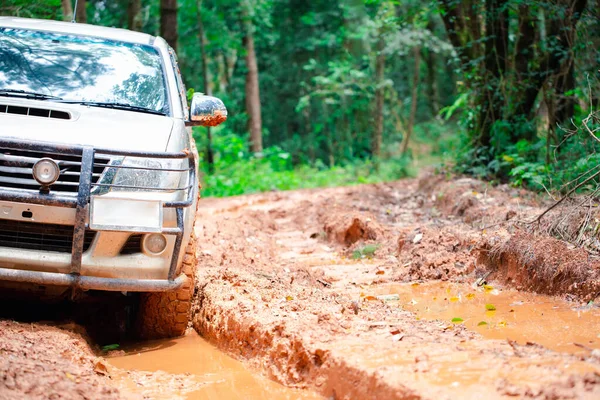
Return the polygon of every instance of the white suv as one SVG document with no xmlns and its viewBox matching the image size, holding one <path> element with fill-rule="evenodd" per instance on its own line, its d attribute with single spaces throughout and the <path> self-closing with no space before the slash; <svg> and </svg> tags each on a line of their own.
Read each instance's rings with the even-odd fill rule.
<svg viewBox="0 0 600 400">
<path fill-rule="evenodd" d="M 162 38 L 125 30 L 54 21 L 0 17 L 0 283 L 5 287 L 24 286 L 75 294 L 88 290 L 142 292 L 137 320 L 140 334 L 145 337 L 178 336 L 186 330 L 194 288 L 195 255 L 193 229 L 198 196 L 197 153 L 189 125 L 215 126 L 226 119 L 227 111 L 219 99 L 195 93 L 188 111 L 186 91 L 178 69 L 175 53 Z"/>
</svg>

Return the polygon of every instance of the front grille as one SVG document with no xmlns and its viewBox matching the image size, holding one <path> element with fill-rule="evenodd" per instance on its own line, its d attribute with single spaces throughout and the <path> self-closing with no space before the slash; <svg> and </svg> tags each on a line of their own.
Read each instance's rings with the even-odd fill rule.
<svg viewBox="0 0 600 400">
<path fill-rule="evenodd" d="M 72 249 L 73 237 L 73 226 L 35 223 L 22 221 L 0 220 L 0 247 L 45 251 L 49 251 L 65 253 L 70 253 Z M 85 234 L 83 251 L 88 250 L 97 232 L 88 230 Z"/>
<path fill-rule="evenodd" d="M 128 255 L 140 253 L 142 252 L 141 248 L 142 234 L 134 234 L 129 237 L 127 241 L 123 246 L 120 252 L 121 255 Z"/>
<path fill-rule="evenodd" d="M 51 187 L 51 192 L 69 192 L 76 193 L 78 192 L 81 169 L 81 156 L 73 155 L 66 155 L 32 151 L 10 149 L 2 148 L 0 151 L 0 188 L 7 188 L 33 190 L 38 191 L 40 187 L 39 183 L 33 178 L 32 171 L 33 165 L 40 159 L 45 157 L 50 158 L 57 162 L 61 171 L 60 177 Z M 94 160 L 92 183 L 97 183 L 110 160 L 107 158 L 96 157 Z"/>
</svg>

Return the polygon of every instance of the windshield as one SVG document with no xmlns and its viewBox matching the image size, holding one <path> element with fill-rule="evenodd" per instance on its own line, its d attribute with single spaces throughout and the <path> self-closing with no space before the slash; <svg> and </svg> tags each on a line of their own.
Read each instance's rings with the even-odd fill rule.
<svg viewBox="0 0 600 400">
<path fill-rule="evenodd" d="M 80 102 L 101 102 L 126 104 L 168 114 L 167 93 L 160 56 L 157 50 L 150 46 L 122 42 L 99 38 L 0 27 L 0 90 L 19 90 L 59 97 L 66 101 Z"/>
</svg>

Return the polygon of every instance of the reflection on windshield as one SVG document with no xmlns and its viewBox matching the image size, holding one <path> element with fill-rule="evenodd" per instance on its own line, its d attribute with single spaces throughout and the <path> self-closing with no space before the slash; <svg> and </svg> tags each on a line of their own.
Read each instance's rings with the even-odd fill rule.
<svg viewBox="0 0 600 400">
<path fill-rule="evenodd" d="M 168 105 L 165 85 L 160 56 L 156 50 L 150 46 L 127 43 L 98 38 L 60 34 L 20 29 L 0 28 L 0 89 L 15 89 L 61 97 L 65 100 L 99 102 L 123 103 L 158 111 L 168 114 Z"/>
</svg>

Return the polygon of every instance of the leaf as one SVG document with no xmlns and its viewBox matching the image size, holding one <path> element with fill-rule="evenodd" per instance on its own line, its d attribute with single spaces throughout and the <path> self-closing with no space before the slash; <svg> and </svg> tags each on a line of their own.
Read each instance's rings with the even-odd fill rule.
<svg viewBox="0 0 600 400">
<path fill-rule="evenodd" d="M 293 299 L 294 298 L 290 295 L 288 295 L 285 297 L 286 301 L 292 301 Z"/>
<path fill-rule="evenodd" d="M 484 326 L 489 324 L 485 321 L 481 321 L 476 325 L 479 326 Z"/>
<path fill-rule="evenodd" d="M 496 311 L 496 307 L 492 304 L 486 304 L 485 307 L 487 311 Z"/>
<path fill-rule="evenodd" d="M 384 275 L 385 273 L 386 272 L 382 270 L 378 270 L 376 273 L 376 275 Z"/>
<path fill-rule="evenodd" d="M 422 240 L 423 236 L 423 234 L 422 233 L 418 233 L 418 235 L 417 233 L 413 239 L 413 244 L 417 244 Z"/>
<path fill-rule="evenodd" d="M 451 322 L 454 323 L 462 323 L 464 320 L 463 319 L 459 317 L 454 317 L 456 318 L 452 318 Z"/>
<path fill-rule="evenodd" d="M 450 302 L 457 302 L 461 299 L 458 297 L 454 296 L 449 298 Z"/>
<path fill-rule="evenodd" d="M 363 298 L 365 299 L 363 300 L 370 301 L 377 300 L 377 297 L 373 296 L 367 296 Z"/>
<path fill-rule="evenodd" d="M 378 299 L 384 301 L 399 301 L 400 299 L 399 295 L 397 294 L 387 294 L 385 295 L 379 295 L 375 297 Z"/>
<path fill-rule="evenodd" d="M 484 290 L 487 294 L 488 293 L 494 290 L 494 287 L 490 285 L 486 285 L 488 284 L 484 285 L 483 284 Z"/>
<path fill-rule="evenodd" d="M 71 373 L 67 372 L 66 371 L 65 375 L 67 378 L 73 381 L 75 380 L 75 378 Z"/>
<path fill-rule="evenodd" d="M 475 294 L 474 293 L 470 293 L 465 296 L 465 297 L 470 300 L 474 299 L 475 298 Z"/>
<path fill-rule="evenodd" d="M 94 372 L 99 375 L 108 376 L 110 376 L 107 365 L 106 364 L 101 358 L 97 358 L 94 363 Z"/>
<path fill-rule="evenodd" d="M 497 326 L 500 327 L 506 327 L 508 325 L 507 322 L 503 321 L 499 321 L 501 322 L 498 322 Z"/>
<path fill-rule="evenodd" d="M 414 287 L 419 286 L 419 283 L 418 282 L 414 282 L 410 284 L 412 285 L 410 286 Z"/>
<path fill-rule="evenodd" d="M 102 347 L 102 351 L 106 352 L 111 350 L 115 350 L 119 349 L 120 345 L 118 344 L 109 344 L 111 345 L 106 345 Z"/>
</svg>

